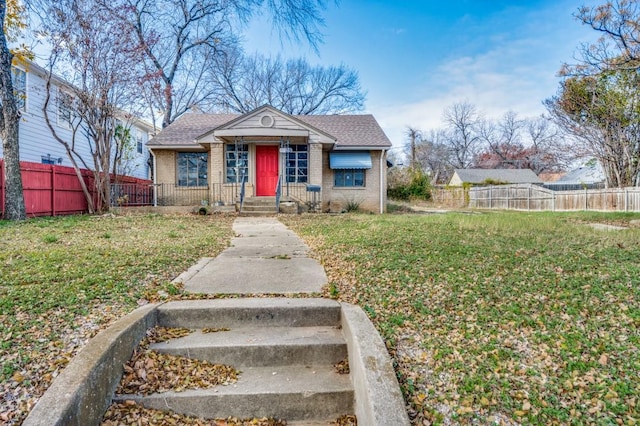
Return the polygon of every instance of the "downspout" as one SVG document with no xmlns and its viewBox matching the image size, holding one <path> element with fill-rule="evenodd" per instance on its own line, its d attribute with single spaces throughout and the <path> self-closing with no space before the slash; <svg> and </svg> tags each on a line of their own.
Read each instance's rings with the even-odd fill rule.
<svg viewBox="0 0 640 426">
<path fill-rule="evenodd" d="M 150 149 L 149 151 L 151 155 L 153 158 L 153 174 L 154 198 L 153 203 L 154 207 L 157 207 L 157 188 L 158 190 L 157 183 L 157 162 L 156 157 L 154 151 Z"/>
<path fill-rule="evenodd" d="M 383 185 L 383 178 L 384 177 L 383 170 L 383 164 L 386 151 L 383 149 L 382 151 L 381 149 L 380 162 L 380 214 L 384 214 L 384 202 L 386 189 L 386 185 L 387 184 Z"/>
</svg>

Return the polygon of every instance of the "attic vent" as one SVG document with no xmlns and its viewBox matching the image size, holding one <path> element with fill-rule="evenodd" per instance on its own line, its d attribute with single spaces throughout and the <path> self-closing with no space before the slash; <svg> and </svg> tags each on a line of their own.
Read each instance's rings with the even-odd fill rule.
<svg viewBox="0 0 640 426">
<path fill-rule="evenodd" d="M 268 115 L 263 115 L 260 119 L 260 124 L 264 127 L 272 127 L 274 123 L 274 119 L 272 116 Z"/>
</svg>

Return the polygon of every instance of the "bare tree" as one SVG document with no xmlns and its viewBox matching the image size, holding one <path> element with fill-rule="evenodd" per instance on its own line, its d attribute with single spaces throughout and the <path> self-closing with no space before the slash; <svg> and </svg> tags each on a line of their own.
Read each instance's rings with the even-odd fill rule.
<svg viewBox="0 0 640 426">
<path fill-rule="evenodd" d="M 640 133 L 640 117 L 638 113 L 639 87 L 638 71 L 640 67 L 640 6 L 636 0 L 615 0 L 596 6 L 582 6 L 576 16 L 581 22 L 602 35 L 596 43 L 584 44 L 579 49 L 580 57 L 577 64 L 563 66 L 559 73 L 564 77 L 557 95 L 545 101 L 547 108 L 558 125 L 576 140 L 576 152 L 597 158 L 604 169 L 608 185 L 613 186 L 640 185 Z"/>
<path fill-rule="evenodd" d="M 0 115 L 0 137 L 3 143 L 3 150 L 5 167 L 4 171 L 5 189 L 4 218 L 14 220 L 22 220 L 26 218 L 26 213 L 20 167 L 19 152 L 19 127 L 20 115 L 16 100 L 12 79 L 12 65 L 13 55 L 8 46 L 7 34 L 11 31 L 11 27 L 7 28 L 7 15 L 16 22 L 19 18 L 16 11 L 8 10 L 7 0 L 0 0 L 0 26 L 2 26 L 2 33 L 0 37 L 0 99 L 2 111 Z"/>
<path fill-rule="evenodd" d="M 405 131 L 405 134 L 409 140 L 408 145 L 410 163 L 410 167 L 414 168 L 417 164 L 416 159 L 417 161 L 416 149 L 417 145 L 422 142 L 422 131 L 414 127 L 408 126 Z"/>
<path fill-rule="evenodd" d="M 361 90 L 357 72 L 349 69 L 344 65 L 324 67 L 320 66 L 311 66 L 305 59 L 295 59 L 284 61 L 279 57 L 273 59 L 257 54 L 245 57 L 237 48 L 215 56 L 216 67 L 210 69 L 209 78 L 219 91 L 214 102 L 214 108 L 241 113 L 247 112 L 265 104 L 271 105 L 287 113 L 296 115 L 319 114 L 337 114 L 353 112 L 362 110 L 365 97 Z"/>
<path fill-rule="evenodd" d="M 53 46 L 49 60 L 49 71 L 46 86 L 47 90 L 43 110 L 47 124 L 55 139 L 63 145 L 81 183 L 91 213 L 109 209 L 110 174 L 117 151 L 116 131 L 121 120 L 126 121 L 132 117 L 123 110 L 132 104 L 135 97 L 135 84 L 138 77 L 136 65 L 140 59 L 137 41 L 128 36 L 122 22 L 113 20 L 111 14 L 93 0 L 59 0 L 53 4 L 42 2 L 43 24 Z M 69 141 L 59 134 L 58 127 L 52 124 L 57 120 L 51 117 L 52 110 L 67 110 L 72 137 Z M 64 88 L 67 92 L 53 91 L 52 82 L 54 71 L 72 84 Z M 95 196 L 85 185 L 80 170 L 81 166 L 93 171 Z M 90 165 L 78 152 L 78 139 L 89 144 L 92 160 Z"/>
<path fill-rule="evenodd" d="M 162 127 L 166 127 L 178 116 L 194 105 L 206 106 L 214 102 L 215 88 L 207 85 L 203 78 L 216 56 L 230 49 L 237 44 L 237 35 L 252 14 L 265 10 L 269 13 L 276 28 L 285 36 L 298 39 L 302 36 L 315 47 L 321 38 L 318 28 L 323 22 L 319 12 L 326 7 L 326 0 L 241 0 L 218 2 L 204 2 L 200 0 L 100 0 L 103 5 L 110 8 L 114 16 L 127 24 L 128 30 L 134 34 L 145 56 L 145 65 L 148 72 L 143 87 L 152 93 L 151 99 L 154 107 L 163 115 Z"/>
<path fill-rule="evenodd" d="M 638 90 L 640 79 L 635 71 L 619 71 L 604 72 L 594 76 L 568 78 L 563 82 L 557 95 L 545 101 L 548 110 L 558 125 L 577 140 L 576 152 L 581 155 L 594 157 L 602 164 L 607 180 L 607 184 L 613 187 L 636 186 L 640 183 L 640 112 L 640 94 Z"/>
<path fill-rule="evenodd" d="M 451 150 L 445 141 L 445 136 L 443 130 L 433 130 L 428 133 L 421 132 L 423 135 L 416 148 L 416 152 L 417 162 L 424 171 L 430 176 L 431 185 L 446 183 L 453 174 L 453 168 L 451 158 Z"/>
<path fill-rule="evenodd" d="M 566 65 L 561 69 L 561 74 L 568 75 L 583 75 L 596 73 L 601 71 L 612 70 L 638 69 L 640 58 L 640 27 L 639 23 L 640 11 L 640 6 L 636 0 L 615 0 L 596 6 L 583 6 L 578 10 L 576 17 L 579 21 L 601 34 L 601 38 L 595 43 L 585 43 L 580 48 L 581 59 L 578 65 Z"/>
<path fill-rule="evenodd" d="M 478 126 L 480 122 L 480 117 L 475 106 L 466 102 L 462 102 L 453 104 L 446 109 L 443 116 L 446 131 L 445 136 L 446 142 L 449 146 L 452 154 L 452 164 L 454 168 L 468 168 L 472 163 L 475 155 L 479 148 L 480 138 L 478 131 Z"/>
<path fill-rule="evenodd" d="M 529 168 L 537 174 L 548 172 L 558 172 L 566 169 L 569 163 L 576 158 L 566 137 L 549 117 L 540 116 L 536 118 L 526 120 L 525 126 L 530 145 L 530 154 L 528 158 Z"/>
<path fill-rule="evenodd" d="M 521 159 L 514 156 L 514 152 L 523 151 L 524 147 L 522 139 L 522 133 L 525 124 L 524 120 L 520 119 L 514 111 L 507 111 L 500 120 L 481 120 L 478 126 L 478 133 L 480 138 L 484 143 L 493 158 L 497 160 L 491 166 L 491 168 L 505 167 L 514 168 L 522 168 Z"/>
</svg>

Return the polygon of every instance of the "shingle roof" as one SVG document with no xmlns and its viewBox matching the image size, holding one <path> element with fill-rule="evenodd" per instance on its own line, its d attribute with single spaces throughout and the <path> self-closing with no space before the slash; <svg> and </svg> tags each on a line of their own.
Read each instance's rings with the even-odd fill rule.
<svg viewBox="0 0 640 426">
<path fill-rule="evenodd" d="M 387 148 L 391 146 L 390 141 L 376 120 L 372 115 L 298 115 L 293 117 L 304 123 L 336 138 L 336 149 L 344 148 L 373 147 Z M 239 117 L 239 114 L 219 114 L 185 113 L 148 142 L 149 147 L 176 146 L 197 146 L 196 138 Z"/>
<path fill-rule="evenodd" d="M 568 173 L 556 182 L 559 184 L 587 184 L 605 182 L 605 176 L 599 164 L 592 165 L 586 165 L 573 170 Z"/>
<path fill-rule="evenodd" d="M 185 113 L 151 139 L 149 141 L 147 145 L 151 147 L 158 146 L 191 145 L 197 145 L 195 141 L 197 137 L 214 128 L 218 127 L 238 116 L 235 114 L 213 114 L 191 113 Z"/>
<path fill-rule="evenodd" d="M 456 169 L 455 172 L 463 183 L 483 183 L 488 179 L 508 183 L 542 183 L 542 181 L 531 169 Z"/>
<path fill-rule="evenodd" d="M 305 116 L 296 116 L 299 120 L 330 134 L 338 139 L 336 148 L 347 147 L 370 146 L 385 148 L 390 147 L 391 143 L 373 115 L 309 115 Z"/>
</svg>

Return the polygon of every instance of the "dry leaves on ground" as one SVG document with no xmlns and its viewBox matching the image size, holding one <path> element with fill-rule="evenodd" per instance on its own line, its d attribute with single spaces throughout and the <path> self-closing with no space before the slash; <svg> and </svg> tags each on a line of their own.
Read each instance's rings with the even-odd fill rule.
<svg viewBox="0 0 640 426">
<path fill-rule="evenodd" d="M 166 354 L 159 353 L 149 349 L 149 344 L 161 342 L 174 338 L 183 337 L 191 333 L 191 330 L 183 328 L 172 328 L 157 327 L 147 330 L 147 334 L 133 354 L 131 359 L 124 367 L 124 374 L 116 393 L 121 394 L 138 394 L 145 395 L 172 390 L 178 392 L 188 389 L 204 389 L 213 387 L 217 385 L 226 385 L 236 382 L 239 372 L 230 366 L 214 364 L 204 361 Z"/>
<path fill-rule="evenodd" d="M 158 426 L 175 425 L 198 426 L 286 426 L 286 422 L 270 418 L 250 419 L 241 419 L 233 418 L 209 420 L 188 416 L 182 415 L 167 411 L 163 411 L 145 408 L 131 401 L 132 402 L 113 404 L 106 413 L 100 426 L 140 425 Z"/>
</svg>

